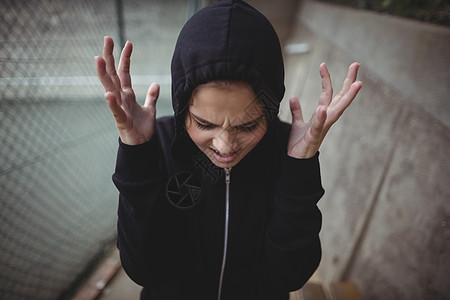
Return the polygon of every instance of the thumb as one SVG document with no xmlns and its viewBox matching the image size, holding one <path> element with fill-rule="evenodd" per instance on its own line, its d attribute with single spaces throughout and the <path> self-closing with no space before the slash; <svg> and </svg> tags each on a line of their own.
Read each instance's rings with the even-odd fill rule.
<svg viewBox="0 0 450 300">
<path fill-rule="evenodd" d="M 156 104 L 156 102 L 159 96 L 160 88 L 159 84 L 155 83 L 152 83 L 149 88 L 148 88 L 144 105 L 144 107 L 155 106 Z"/>
</svg>

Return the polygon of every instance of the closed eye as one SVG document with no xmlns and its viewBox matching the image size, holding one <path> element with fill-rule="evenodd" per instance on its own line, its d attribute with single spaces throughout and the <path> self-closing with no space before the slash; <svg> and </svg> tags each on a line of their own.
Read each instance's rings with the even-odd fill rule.
<svg viewBox="0 0 450 300">
<path fill-rule="evenodd" d="M 255 120 L 239 125 L 233 127 L 232 129 L 242 132 L 251 132 L 257 129 L 260 123 L 260 120 L 265 116 L 261 116 Z M 191 113 L 190 113 L 192 118 L 194 121 L 196 127 L 202 130 L 211 130 L 217 127 L 218 127 L 218 125 L 210 123 Z"/>
<path fill-rule="evenodd" d="M 255 131 L 258 127 L 260 125 L 260 121 L 265 117 L 263 115 L 258 118 L 252 121 L 239 125 L 235 127 L 238 131 L 248 132 Z"/>
<path fill-rule="evenodd" d="M 216 127 L 216 125 L 210 124 L 205 124 L 198 121 L 194 118 L 194 122 L 197 127 L 202 130 L 208 130 L 212 129 Z"/>
<path fill-rule="evenodd" d="M 259 124 L 259 122 L 255 122 L 255 123 L 249 126 L 248 125 L 244 126 L 245 125 L 240 125 L 236 126 L 236 128 L 239 132 L 240 131 L 248 132 L 256 130 Z"/>
</svg>

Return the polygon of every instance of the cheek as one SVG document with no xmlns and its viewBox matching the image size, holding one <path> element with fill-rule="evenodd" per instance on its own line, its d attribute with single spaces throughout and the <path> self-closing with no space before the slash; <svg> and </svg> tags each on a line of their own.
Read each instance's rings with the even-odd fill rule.
<svg viewBox="0 0 450 300">
<path fill-rule="evenodd" d="M 239 141 L 242 146 L 252 148 L 256 146 L 260 141 L 263 137 L 266 131 L 265 129 L 259 129 L 253 132 L 244 133 L 239 137 Z"/>
<path fill-rule="evenodd" d="M 208 148 L 211 141 L 211 138 L 209 134 L 205 131 L 195 127 L 196 126 L 191 126 L 187 128 L 186 127 L 187 132 L 194 143 L 200 148 Z"/>
</svg>

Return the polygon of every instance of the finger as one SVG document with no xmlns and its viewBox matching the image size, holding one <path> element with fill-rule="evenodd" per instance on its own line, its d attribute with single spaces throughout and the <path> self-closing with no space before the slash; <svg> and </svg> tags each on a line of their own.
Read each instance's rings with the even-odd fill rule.
<svg viewBox="0 0 450 300">
<path fill-rule="evenodd" d="M 109 107 L 118 126 L 125 123 L 126 119 L 126 115 L 119 102 L 118 104 L 117 98 L 115 94 L 110 92 L 105 93 L 105 97 L 107 101 L 108 107 Z"/>
<path fill-rule="evenodd" d="M 348 92 L 344 95 L 340 101 L 335 104 L 337 105 L 333 105 L 333 117 L 329 118 L 332 123 L 336 122 L 337 120 L 344 112 L 353 101 L 358 93 L 362 87 L 362 82 L 360 81 L 356 81 L 350 85 Z"/>
<path fill-rule="evenodd" d="M 353 62 L 355 63 L 351 64 L 348 70 L 348 74 L 346 79 L 345 79 L 342 87 L 341 90 L 338 95 L 339 96 L 341 97 L 347 93 L 350 88 L 351 85 L 356 81 L 357 75 L 360 65 L 358 62 Z"/>
<path fill-rule="evenodd" d="M 105 36 L 104 39 L 103 57 L 106 63 L 106 70 L 109 75 L 116 86 L 120 89 L 120 82 L 119 77 L 118 77 L 116 72 L 114 58 L 113 53 L 114 43 L 111 37 Z"/>
<path fill-rule="evenodd" d="M 144 107 L 148 107 L 151 106 L 155 107 L 156 106 L 156 102 L 159 96 L 160 88 L 159 84 L 155 83 L 152 83 L 147 91 Z"/>
<path fill-rule="evenodd" d="M 315 116 L 312 123 L 311 128 L 310 134 L 313 141 L 320 141 L 322 136 L 322 134 L 327 117 L 327 107 L 320 105 L 319 105 L 314 114 Z"/>
<path fill-rule="evenodd" d="M 116 97 L 119 95 L 119 91 L 117 86 L 115 85 L 110 76 L 107 72 L 106 69 L 106 63 L 104 59 L 102 57 L 96 56 L 95 59 L 96 68 L 98 77 L 107 92 L 111 92 L 115 93 Z"/>
<path fill-rule="evenodd" d="M 321 79 L 322 77 L 322 92 L 319 99 L 319 105 L 322 105 L 327 106 L 331 103 L 333 92 L 331 78 L 325 63 L 322 63 L 319 68 Z"/>
<path fill-rule="evenodd" d="M 131 81 L 130 70 L 130 59 L 132 51 L 132 43 L 128 41 L 127 41 L 121 53 L 118 69 L 118 75 L 120 79 L 122 89 L 127 89 L 132 87 Z"/>
<path fill-rule="evenodd" d="M 303 122 L 303 116 L 301 106 L 298 98 L 296 97 L 291 97 L 289 100 L 289 104 L 291 112 L 292 118 L 292 123 L 297 122 Z"/>
</svg>

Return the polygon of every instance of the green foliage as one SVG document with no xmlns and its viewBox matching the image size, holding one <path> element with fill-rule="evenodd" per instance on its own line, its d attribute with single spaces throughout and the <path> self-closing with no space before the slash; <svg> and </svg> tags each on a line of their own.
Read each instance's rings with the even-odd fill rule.
<svg viewBox="0 0 450 300">
<path fill-rule="evenodd" d="M 450 0 L 319 0 L 321 1 L 344 5 L 352 7 L 371 10 L 419 20 L 432 23 L 435 23 L 446 26 L 450 26 Z"/>
</svg>

